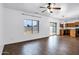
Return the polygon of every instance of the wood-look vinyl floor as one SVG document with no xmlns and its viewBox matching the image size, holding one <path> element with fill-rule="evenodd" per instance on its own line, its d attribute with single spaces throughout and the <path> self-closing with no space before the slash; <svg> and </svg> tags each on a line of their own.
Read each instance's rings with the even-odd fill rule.
<svg viewBox="0 0 79 59">
<path fill-rule="evenodd" d="M 13 44 L 7 45 L 5 46 L 3 51 L 3 55 L 78 55 L 79 53 L 79 38 L 73 38 L 66 36 L 60 37 L 62 36 L 50 36 L 49 38 L 45 38 L 31 41 L 24 42 Z"/>
</svg>

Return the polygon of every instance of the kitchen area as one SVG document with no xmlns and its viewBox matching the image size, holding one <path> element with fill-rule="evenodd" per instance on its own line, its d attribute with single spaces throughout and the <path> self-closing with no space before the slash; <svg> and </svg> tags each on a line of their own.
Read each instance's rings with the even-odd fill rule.
<svg viewBox="0 0 79 59">
<path fill-rule="evenodd" d="M 70 23 L 60 24 L 60 36 L 66 36 L 75 37 L 79 37 L 79 22 L 72 22 L 74 23 Z"/>
</svg>

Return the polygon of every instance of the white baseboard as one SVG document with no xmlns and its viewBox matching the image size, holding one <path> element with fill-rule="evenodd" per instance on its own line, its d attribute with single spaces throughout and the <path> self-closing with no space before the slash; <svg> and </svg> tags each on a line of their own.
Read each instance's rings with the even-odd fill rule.
<svg viewBox="0 0 79 59">
<path fill-rule="evenodd" d="M 0 55 L 2 55 L 3 50 L 4 46 L 5 45 L 1 45 L 0 48 Z"/>
<path fill-rule="evenodd" d="M 27 41 L 35 40 L 46 37 L 50 37 L 48 36 L 41 36 L 43 37 L 38 37 L 26 40 L 26 39 L 17 41 L 13 41 L 3 44 L 5 45 L 17 43 Z"/>
</svg>

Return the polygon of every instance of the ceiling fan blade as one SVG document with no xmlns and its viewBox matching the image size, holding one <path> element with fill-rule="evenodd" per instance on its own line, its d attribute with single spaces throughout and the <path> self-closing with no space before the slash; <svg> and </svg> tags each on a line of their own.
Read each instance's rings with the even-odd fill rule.
<svg viewBox="0 0 79 59">
<path fill-rule="evenodd" d="M 45 7 L 39 6 L 41 7 L 39 8 L 47 8 Z"/>
<path fill-rule="evenodd" d="M 57 7 L 56 8 L 52 8 L 55 9 L 60 10 L 62 8 Z"/>
<path fill-rule="evenodd" d="M 45 10 L 41 11 L 43 12 L 47 11 Z"/>
<path fill-rule="evenodd" d="M 51 4 L 52 3 L 48 3 L 49 7 Z"/>
</svg>

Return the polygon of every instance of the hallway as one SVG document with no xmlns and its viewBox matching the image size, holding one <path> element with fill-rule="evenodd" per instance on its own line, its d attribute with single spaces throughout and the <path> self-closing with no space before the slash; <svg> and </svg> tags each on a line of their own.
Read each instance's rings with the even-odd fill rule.
<svg viewBox="0 0 79 59">
<path fill-rule="evenodd" d="M 59 36 L 52 36 L 48 38 L 44 38 L 36 40 L 25 42 L 13 44 L 7 45 L 5 46 L 3 51 L 4 53 L 2 54 L 6 55 L 4 54 L 11 55 L 78 55 L 79 53 L 79 39 L 78 41 L 79 38 L 73 38 L 66 36 L 61 37 Z"/>
</svg>

